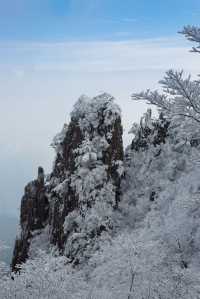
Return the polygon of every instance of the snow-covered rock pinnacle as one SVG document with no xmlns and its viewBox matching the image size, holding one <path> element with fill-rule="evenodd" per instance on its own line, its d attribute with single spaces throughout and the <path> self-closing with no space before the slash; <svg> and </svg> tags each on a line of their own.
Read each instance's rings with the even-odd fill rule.
<svg viewBox="0 0 200 299">
<path fill-rule="evenodd" d="M 108 234 L 113 228 L 114 224 L 110 217 L 117 207 L 120 199 L 120 188 L 121 178 L 123 174 L 123 151 L 122 136 L 121 115 L 120 108 L 114 102 L 114 98 L 107 94 L 103 94 L 91 99 L 84 96 L 80 97 L 73 109 L 69 125 L 65 124 L 61 132 L 53 140 L 52 145 L 56 152 L 56 157 L 51 174 L 45 177 L 43 169 L 40 167 L 38 171 L 38 179 L 28 184 L 25 189 L 25 194 L 22 199 L 20 220 L 21 230 L 21 234 L 16 241 L 12 265 L 13 270 L 17 270 L 17 264 L 23 263 L 28 257 L 30 252 L 32 251 L 35 235 L 46 234 L 46 239 L 49 244 L 49 248 L 55 248 L 62 254 L 66 255 L 72 263 L 76 264 L 80 263 L 90 256 L 93 249 L 98 243 L 98 239 L 103 234 Z"/>
</svg>

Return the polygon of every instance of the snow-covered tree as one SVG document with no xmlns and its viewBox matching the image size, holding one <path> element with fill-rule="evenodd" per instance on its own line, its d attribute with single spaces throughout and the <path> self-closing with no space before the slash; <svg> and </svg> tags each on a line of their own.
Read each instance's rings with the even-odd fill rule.
<svg viewBox="0 0 200 299">
<path fill-rule="evenodd" d="M 195 42 L 199 45 L 197 47 L 193 47 L 192 50 L 192 52 L 200 53 L 200 27 L 194 26 L 185 26 L 181 32 L 180 33 L 184 35 L 185 35 L 185 37 L 190 41 Z"/>
<path fill-rule="evenodd" d="M 166 72 L 165 77 L 160 82 L 163 88 L 163 92 L 161 93 L 156 90 L 154 91 L 147 90 L 139 93 L 134 93 L 131 97 L 135 100 L 145 100 L 149 104 L 154 105 L 158 108 L 159 112 L 161 112 L 167 117 L 171 124 L 171 128 L 175 128 L 179 127 L 179 137 L 183 132 L 182 138 L 184 134 L 185 139 L 199 139 L 200 137 L 199 131 L 200 127 L 200 80 L 192 80 L 191 76 L 185 76 L 183 71 L 178 71 L 170 70 Z M 182 32 L 189 40 L 197 42 L 199 45 L 195 48 L 193 48 L 193 51 L 200 52 L 200 29 L 195 27 L 188 26 L 184 28 Z"/>
<path fill-rule="evenodd" d="M 149 145 L 153 144 L 155 146 L 165 142 L 168 133 L 169 121 L 163 115 L 161 112 L 158 119 L 153 119 L 152 116 L 152 110 L 148 109 L 146 113 L 141 117 L 140 124 L 134 123 L 129 133 L 134 135 L 134 138 L 132 142 L 131 148 L 137 151 L 140 149 L 146 149 Z"/>
</svg>

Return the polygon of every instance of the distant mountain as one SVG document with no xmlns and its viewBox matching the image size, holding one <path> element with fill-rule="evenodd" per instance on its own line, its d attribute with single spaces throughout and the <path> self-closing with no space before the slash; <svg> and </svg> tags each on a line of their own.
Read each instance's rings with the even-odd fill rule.
<svg viewBox="0 0 200 299">
<path fill-rule="evenodd" d="M 8 249 L 3 252 L 0 257 L 0 260 L 2 260 L 5 262 L 10 264 L 13 250 L 13 246 L 16 236 L 17 225 L 18 221 L 17 217 L 10 215 L 6 215 L 0 214 L 0 240 L 4 242 L 8 247 Z"/>
</svg>

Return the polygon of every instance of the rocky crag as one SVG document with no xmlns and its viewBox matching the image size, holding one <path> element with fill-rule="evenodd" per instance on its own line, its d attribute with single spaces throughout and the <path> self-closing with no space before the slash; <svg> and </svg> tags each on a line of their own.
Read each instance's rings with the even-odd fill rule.
<svg viewBox="0 0 200 299">
<path fill-rule="evenodd" d="M 69 261 L 75 265 L 90 257 L 91 252 L 98 246 L 98 240 L 102 234 L 108 234 L 113 231 L 114 224 L 111 216 L 117 208 L 120 199 L 121 181 L 123 174 L 123 150 L 121 116 L 120 108 L 114 102 L 114 98 L 107 94 L 103 94 L 92 99 L 82 96 L 75 105 L 71 115 L 69 126 L 65 124 L 61 132 L 55 136 L 52 145 L 57 153 L 51 174 L 45 176 L 43 168 L 39 166 L 37 179 L 29 183 L 25 188 L 21 203 L 20 225 L 21 231 L 16 240 L 12 263 L 12 271 L 17 271 L 26 260 L 34 249 L 34 242 L 45 236 L 46 244 L 48 249 L 53 248 L 62 254 L 68 257 Z"/>
</svg>

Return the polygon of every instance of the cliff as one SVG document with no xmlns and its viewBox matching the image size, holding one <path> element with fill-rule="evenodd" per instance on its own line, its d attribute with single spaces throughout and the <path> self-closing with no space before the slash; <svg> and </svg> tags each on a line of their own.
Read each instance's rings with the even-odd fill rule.
<svg viewBox="0 0 200 299">
<path fill-rule="evenodd" d="M 17 271 L 29 256 L 33 246 L 35 236 L 46 234 L 47 247 L 56 249 L 61 254 L 67 256 L 70 262 L 76 265 L 88 258 L 102 233 L 108 233 L 113 230 L 114 224 L 110 216 L 118 206 L 120 198 L 121 180 L 123 173 L 123 152 L 122 135 L 121 116 L 119 107 L 114 102 L 114 98 L 107 94 L 103 94 L 92 99 L 81 97 L 75 105 L 71 115 L 71 120 L 69 125 L 64 125 L 62 132 L 55 136 L 52 145 L 56 151 L 56 157 L 51 174 L 45 176 L 43 169 L 39 166 L 38 173 L 38 178 L 28 184 L 25 188 L 25 192 L 21 202 L 20 221 L 21 232 L 16 241 L 13 255 L 12 266 L 13 271 Z"/>
</svg>

